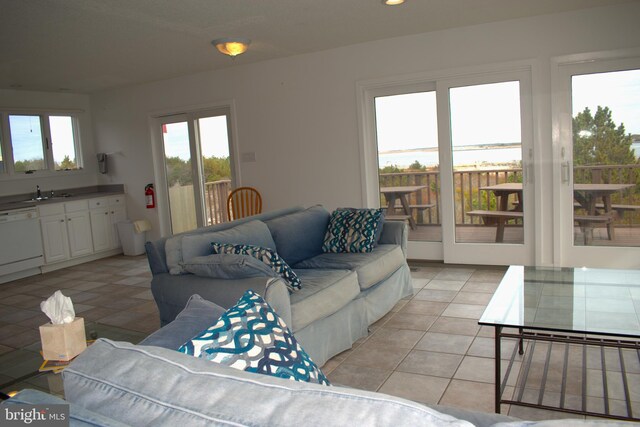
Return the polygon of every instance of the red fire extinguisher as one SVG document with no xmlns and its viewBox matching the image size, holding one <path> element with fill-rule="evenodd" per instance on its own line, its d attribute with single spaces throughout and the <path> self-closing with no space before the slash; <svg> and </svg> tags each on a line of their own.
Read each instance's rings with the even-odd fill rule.
<svg viewBox="0 0 640 427">
<path fill-rule="evenodd" d="M 150 209 L 151 208 L 155 208 L 155 193 L 153 188 L 153 184 L 146 184 L 145 189 L 146 207 Z"/>
</svg>

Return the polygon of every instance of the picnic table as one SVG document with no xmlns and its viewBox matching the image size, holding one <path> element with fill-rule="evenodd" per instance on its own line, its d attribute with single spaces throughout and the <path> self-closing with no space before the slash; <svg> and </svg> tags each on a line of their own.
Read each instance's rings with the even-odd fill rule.
<svg viewBox="0 0 640 427">
<path fill-rule="evenodd" d="M 416 228 L 416 223 L 411 213 L 411 208 L 420 208 L 427 209 L 432 207 L 435 205 L 409 205 L 408 196 L 413 193 L 417 192 L 428 187 L 425 185 L 417 185 L 415 186 L 406 186 L 384 187 L 380 188 L 380 192 L 384 195 L 387 202 L 387 208 L 385 216 L 385 219 L 390 220 L 407 220 L 412 230 Z M 398 215 L 395 214 L 395 208 L 402 208 L 404 214 Z M 400 207 L 396 206 L 396 201 L 400 200 Z"/>
</svg>

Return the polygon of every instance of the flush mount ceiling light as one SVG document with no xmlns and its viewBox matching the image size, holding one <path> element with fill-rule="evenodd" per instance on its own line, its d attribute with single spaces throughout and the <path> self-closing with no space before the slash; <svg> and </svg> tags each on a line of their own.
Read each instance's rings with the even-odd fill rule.
<svg viewBox="0 0 640 427">
<path fill-rule="evenodd" d="M 251 40 L 246 38 L 219 38 L 221 39 L 216 39 L 211 42 L 218 50 L 220 52 L 224 54 L 232 57 L 232 58 L 243 53 L 247 50 Z"/>
<path fill-rule="evenodd" d="M 406 1 L 404 0 L 382 0 L 382 2 L 384 5 L 393 6 L 402 4 Z"/>
</svg>

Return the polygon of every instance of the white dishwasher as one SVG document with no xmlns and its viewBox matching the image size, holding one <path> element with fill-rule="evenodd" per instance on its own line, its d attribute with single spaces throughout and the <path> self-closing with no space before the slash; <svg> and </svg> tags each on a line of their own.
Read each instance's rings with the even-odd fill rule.
<svg viewBox="0 0 640 427">
<path fill-rule="evenodd" d="M 36 207 L 31 207 L 0 211 L 0 276 L 17 272 L 40 266 L 44 264 L 41 231 Z"/>
</svg>

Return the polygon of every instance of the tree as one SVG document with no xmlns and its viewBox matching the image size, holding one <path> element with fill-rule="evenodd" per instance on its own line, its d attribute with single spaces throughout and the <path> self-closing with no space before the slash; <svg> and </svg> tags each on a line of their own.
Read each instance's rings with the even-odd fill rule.
<svg viewBox="0 0 640 427">
<path fill-rule="evenodd" d="M 620 165 L 637 163 L 634 152 L 631 148 L 632 141 L 631 134 L 625 134 L 625 127 L 622 123 L 618 126 L 613 122 L 611 110 L 607 107 L 598 106 L 594 116 L 588 107 L 582 112 L 577 114 L 573 121 L 574 165 Z"/>
<path fill-rule="evenodd" d="M 57 169 L 60 170 L 68 170 L 77 169 L 77 166 L 75 162 L 70 159 L 69 155 L 65 155 L 65 156 L 62 161 L 58 165 Z"/>
<path fill-rule="evenodd" d="M 422 165 L 418 160 L 415 160 L 408 168 L 409 170 L 418 171 L 422 171 L 426 170 L 426 166 Z"/>
</svg>

